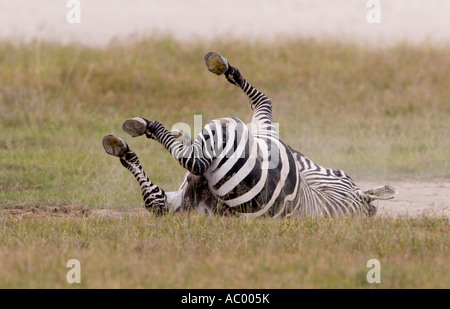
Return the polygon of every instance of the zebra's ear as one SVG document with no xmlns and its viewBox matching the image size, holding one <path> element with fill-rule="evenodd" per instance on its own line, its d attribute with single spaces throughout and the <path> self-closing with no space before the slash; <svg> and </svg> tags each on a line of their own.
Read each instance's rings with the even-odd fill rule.
<svg viewBox="0 0 450 309">
<path fill-rule="evenodd" d="M 373 200 L 378 199 L 385 200 L 394 198 L 397 193 L 396 189 L 391 186 L 385 185 L 386 186 L 379 187 L 365 191 L 363 193 Z"/>
<path fill-rule="evenodd" d="M 182 130 L 175 129 L 171 131 L 171 135 L 177 139 L 179 139 L 183 144 L 188 146 L 192 144 L 193 142 L 189 134 L 186 132 Z"/>
</svg>

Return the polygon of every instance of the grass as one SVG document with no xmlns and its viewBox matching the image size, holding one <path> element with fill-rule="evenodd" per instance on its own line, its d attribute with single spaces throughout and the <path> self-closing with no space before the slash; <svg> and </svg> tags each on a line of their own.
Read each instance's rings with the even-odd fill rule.
<svg viewBox="0 0 450 309">
<path fill-rule="evenodd" d="M 31 215 L 20 218 L 10 215 L 1 217 L 0 244 L 0 258 L 3 262 L 0 279 L 0 288 L 200 288 L 446 288 L 448 280 L 448 241 L 449 225 L 448 218 L 413 218 L 403 219 L 387 218 L 326 220 L 264 219 L 251 220 L 226 217 L 207 217 L 194 214 L 187 214 L 158 218 L 146 213 L 129 213 L 113 218 L 100 216 L 76 217 L 59 217 Z M 66 280 L 66 263 L 71 258 L 79 259 L 81 266 L 81 284 L 70 285 Z M 366 276 L 369 269 L 366 264 L 369 259 L 379 259 L 381 266 L 381 283 L 367 283 Z"/>
<path fill-rule="evenodd" d="M 134 185 L 132 177 L 115 159 L 106 155 L 101 146 L 101 138 L 109 132 L 123 137 L 140 156 L 141 161 L 153 180 L 167 190 L 175 190 L 185 171 L 159 146 L 142 139 L 130 139 L 121 129 L 122 120 L 139 115 L 160 120 L 169 128 L 181 121 L 193 127 L 194 115 L 202 115 L 203 123 L 215 118 L 233 115 L 250 122 L 251 113 L 244 95 L 235 87 L 207 71 L 202 56 L 209 50 L 221 51 L 257 87 L 265 92 L 274 101 L 274 120 L 280 123 L 280 136 L 289 144 L 324 166 L 343 169 L 355 179 L 389 179 L 398 177 L 419 178 L 449 177 L 450 171 L 450 103 L 448 87 L 450 83 L 450 54 L 448 48 L 441 47 L 400 45 L 387 49 L 369 49 L 333 42 L 319 42 L 312 40 L 285 41 L 274 44 L 233 42 L 193 43 L 179 43 L 169 38 L 154 38 L 131 44 L 112 45 L 102 49 L 73 45 L 63 46 L 39 42 L 18 46 L 7 42 L 0 43 L 0 204 L 7 207 L 17 203 L 58 203 L 75 201 L 93 207 L 141 206 L 138 188 Z"/>
<path fill-rule="evenodd" d="M 42 42 L 23 44 L 0 42 L 0 211 L 0 287 L 50 288 L 67 287 L 65 262 L 77 257 L 82 265 L 82 287 L 219 288 L 376 287 L 392 288 L 415 287 L 446 287 L 448 244 L 448 218 L 380 218 L 330 221 L 212 218 L 186 214 L 157 218 L 149 214 L 133 214 L 142 204 L 139 188 L 132 176 L 116 159 L 105 154 L 100 142 L 103 136 L 112 133 L 125 139 L 138 154 L 141 162 L 153 181 L 167 191 L 176 190 L 185 172 L 161 146 L 141 138 L 132 139 L 120 130 L 123 120 L 137 115 L 162 121 L 168 128 L 181 121 L 193 127 L 194 115 L 202 115 L 203 123 L 211 119 L 233 115 L 250 122 L 251 113 L 244 95 L 224 80 L 207 72 L 202 56 L 211 50 L 221 52 L 254 85 L 274 101 L 274 120 L 280 123 L 280 134 L 284 141 L 324 166 L 342 169 L 354 178 L 374 181 L 397 178 L 448 178 L 450 174 L 450 91 L 450 53 L 448 47 L 399 45 L 385 49 L 366 49 L 354 45 L 305 39 L 272 43 L 231 41 L 179 43 L 170 38 L 151 38 L 128 44 L 113 43 L 103 49 L 76 45 L 63 46 Z M 123 209 L 133 212 L 117 217 L 92 216 L 12 215 L 6 211 L 18 208 L 48 209 L 65 205 L 86 207 L 90 209 Z M 365 279 L 367 259 L 379 258 L 382 268 L 382 284 L 370 286 Z"/>
</svg>

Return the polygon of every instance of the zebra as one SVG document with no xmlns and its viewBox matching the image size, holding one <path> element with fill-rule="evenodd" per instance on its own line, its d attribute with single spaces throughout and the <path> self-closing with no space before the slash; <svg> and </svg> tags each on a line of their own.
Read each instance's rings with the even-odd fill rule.
<svg viewBox="0 0 450 309">
<path fill-rule="evenodd" d="M 360 215 L 367 216 L 375 216 L 377 208 L 371 202 L 378 199 L 392 199 L 397 193 L 395 188 L 387 185 L 370 190 L 362 191 L 345 172 L 320 166 L 304 155 L 288 146 L 280 139 L 272 118 L 272 102 L 265 94 L 259 91 L 248 82 L 236 67 L 230 65 L 227 59 L 215 52 L 208 52 L 204 58 L 208 70 L 217 75 L 224 75 L 228 82 L 240 88 L 247 95 L 253 114 L 250 126 L 245 125 L 240 119 L 233 117 L 215 119 L 209 122 L 193 140 L 184 132 L 176 130 L 168 131 L 161 122 L 140 117 L 125 120 L 122 126 L 123 130 L 133 137 L 142 136 L 158 141 L 187 171 L 178 190 L 174 192 L 166 192 L 151 181 L 140 164 L 138 156 L 129 147 L 125 141 L 111 134 L 104 136 L 102 143 L 107 153 L 120 159 L 121 164 L 131 172 L 139 183 L 145 207 L 156 214 L 162 214 L 197 209 L 200 213 L 229 214 L 246 217 L 270 216 L 275 217 L 327 217 Z"/>
</svg>

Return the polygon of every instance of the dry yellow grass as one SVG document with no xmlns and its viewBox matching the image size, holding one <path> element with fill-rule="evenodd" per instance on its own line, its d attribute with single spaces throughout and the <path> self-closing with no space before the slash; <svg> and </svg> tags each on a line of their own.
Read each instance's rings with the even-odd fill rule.
<svg viewBox="0 0 450 309">
<path fill-rule="evenodd" d="M 287 219 L 248 219 L 224 217 L 208 217 L 191 214 L 176 215 L 157 218 L 146 212 L 116 212 L 107 214 L 95 211 L 87 215 L 81 213 L 64 215 L 39 209 L 21 216 L 3 213 L 0 218 L 2 228 L 0 232 L 0 288 L 244 288 L 448 288 L 448 241 L 449 225 L 448 218 L 414 218 L 404 219 L 384 218 L 321 220 Z M 81 284 L 69 284 L 66 280 L 67 271 L 66 262 L 71 259 L 79 259 L 81 266 Z M 366 277 L 370 269 L 366 264 L 369 259 L 379 259 L 381 267 L 381 283 L 368 283 Z"/>
<path fill-rule="evenodd" d="M 448 177 L 450 170 L 450 91 L 450 54 L 448 48 L 400 45 L 389 49 L 364 49 L 357 46 L 310 40 L 286 41 L 275 44 L 234 42 L 221 42 L 181 44 L 169 38 L 153 38 L 129 45 L 114 45 L 101 49 L 73 45 L 63 46 L 38 42 L 26 45 L 0 44 L 0 210 L 0 287 L 50 288 L 67 287 L 65 262 L 76 257 L 82 262 L 82 287 L 213 288 L 250 288 L 355 287 L 359 288 L 448 287 L 448 218 L 375 218 L 368 220 L 291 220 L 212 218 L 186 214 L 156 218 L 146 213 L 108 217 L 99 215 L 79 216 L 41 215 L 42 209 L 78 205 L 91 209 L 141 209 L 142 203 L 137 183 L 116 159 L 106 155 L 101 145 L 101 138 L 109 132 L 124 137 L 139 155 L 152 180 L 166 190 L 175 190 L 185 172 L 159 145 L 146 140 L 127 138 L 121 129 L 122 120 L 139 115 L 160 120 L 169 127 L 178 121 L 193 125 L 193 115 L 201 114 L 204 121 L 230 115 L 249 121 L 251 113 L 245 98 L 239 90 L 207 71 L 202 56 L 211 49 L 220 52 L 256 86 L 273 99 L 275 121 L 279 122 L 281 138 L 322 165 L 344 170 L 354 178 L 382 182 L 386 179 Z M 382 266 L 382 284 L 370 286 L 365 279 L 367 259 L 378 258 Z M 9 211 L 32 208 L 38 211 L 15 214 Z"/>
</svg>

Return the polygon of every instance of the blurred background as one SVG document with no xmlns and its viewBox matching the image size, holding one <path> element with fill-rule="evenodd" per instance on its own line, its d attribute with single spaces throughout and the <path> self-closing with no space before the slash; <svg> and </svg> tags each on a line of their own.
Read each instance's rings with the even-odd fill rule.
<svg viewBox="0 0 450 309">
<path fill-rule="evenodd" d="M 450 2 L 445 0 L 336 0 L 332 1 L 320 0 L 245 0 L 210 1 L 200 0 L 185 1 L 181 0 L 131 0 L 127 1 L 113 0 L 80 0 L 81 10 L 80 23 L 69 24 L 65 17 L 71 8 L 66 7 L 70 0 L 0 0 L 0 39 L 24 40 L 43 39 L 66 43 L 72 41 L 95 45 L 104 45 L 112 39 L 123 39 L 138 38 L 156 34 L 171 34 L 174 38 L 183 40 L 202 39 L 214 39 L 221 35 L 249 39 L 272 39 L 282 37 L 300 37 L 304 36 L 331 37 L 373 45 L 388 44 L 404 40 L 409 42 L 418 43 L 429 41 L 439 44 L 450 44 Z M 380 14 L 380 23 L 368 23 L 367 18 L 368 12 L 375 7 L 379 2 Z"/>
</svg>

